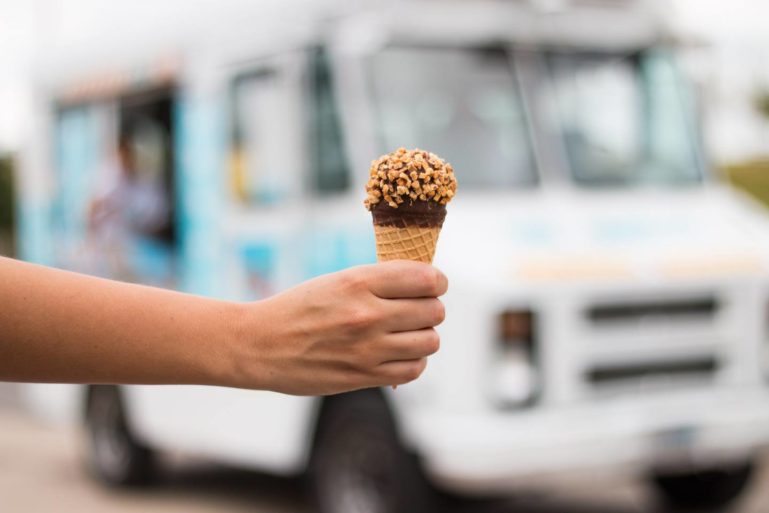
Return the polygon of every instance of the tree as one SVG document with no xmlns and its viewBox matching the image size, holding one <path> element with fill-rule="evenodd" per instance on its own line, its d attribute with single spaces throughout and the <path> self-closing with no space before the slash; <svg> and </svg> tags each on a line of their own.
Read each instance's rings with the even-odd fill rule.
<svg viewBox="0 0 769 513">
<path fill-rule="evenodd" d="M 12 254 L 14 246 L 14 218 L 15 204 L 13 180 L 13 160 L 9 157 L 0 157 L 0 254 Z"/>
<path fill-rule="evenodd" d="M 769 88 L 763 88 L 756 93 L 754 97 L 754 103 L 756 108 L 760 114 L 768 120 L 769 120 Z"/>
</svg>

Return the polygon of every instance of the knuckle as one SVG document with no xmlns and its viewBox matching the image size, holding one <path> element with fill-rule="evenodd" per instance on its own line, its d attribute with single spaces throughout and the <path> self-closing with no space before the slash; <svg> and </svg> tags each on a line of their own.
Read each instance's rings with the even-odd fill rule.
<svg viewBox="0 0 769 513">
<path fill-rule="evenodd" d="M 436 330 L 432 329 L 429 332 L 426 343 L 426 350 L 428 354 L 433 354 L 437 352 L 440 348 L 440 337 Z"/>
<path fill-rule="evenodd" d="M 356 307 L 351 309 L 345 317 L 344 324 L 349 328 L 356 330 L 364 330 L 375 324 L 378 320 L 377 312 L 373 309 L 364 307 Z"/>
<path fill-rule="evenodd" d="M 438 285 L 439 279 L 438 271 L 434 268 L 430 266 L 424 266 L 418 275 L 418 282 L 425 292 L 425 295 L 432 296 L 437 295 L 439 287 Z"/>
<path fill-rule="evenodd" d="M 404 379 L 408 381 L 408 382 L 413 381 L 419 378 L 425 369 L 426 365 L 426 359 L 422 359 L 412 363 L 408 366 L 404 372 Z"/>
<path fill-rule="evenodd" d="M 449 282 L 448 277 L 444 274 L 442 272 L 438 271 L 439 277 L 439 295 L 442 295 L 447 293 L 449 286 Z"/>
<path fill-rule="evenodd" d="M 435 324 L 440 324 L 444 321 L 446 316 L 445 305 L 441 301 L 436 299 L 434 308 L 435 308 L 434 314 Z"/>
<path fill-rule="evenodd" d="M 367 355 L 358 353 L 351 357 L 349 364 L 349 370 L 362 375 L 368 374 L 370 372 L 372 364 L 369 361 Z"/>
<path fill-rule="evenodd" d="M 360 269 L 352 269 L 347 272 L 341 274 L 342 286 L 348 289 L 353 290 L 359 290 L 365 287 L 366 285 L 365 273 Z"/>
<path fill-rule="evenodd" d="M 368 340 L 360 340 L 349 345 L 344 352 L 345 354 L 339 358 L 341 366 L 347 372 L 354 375 L 366 375 L 370 373 L 372 368 L 376 363 L 372 358 L 370 347 L 372 347 Z"/>
</svg>

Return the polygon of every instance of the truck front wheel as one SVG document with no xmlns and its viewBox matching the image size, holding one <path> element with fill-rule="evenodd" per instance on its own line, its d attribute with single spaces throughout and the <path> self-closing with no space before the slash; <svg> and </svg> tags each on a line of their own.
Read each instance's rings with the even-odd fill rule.
<svg viewBox="0 0 769 513">
<path fill-rule="evenodd" d="M 739 496 L 749 484 L 754 466 L 750 463 L 730 467 L 706 470 L 691 473 L 673 474 L 658 474 L 653 477 L 652 481 L 664 500 L 673 508 L 687 510 L 695 509 L 709 511 L 721 510 L 725 508 Z"/>
<path fill-rule="evenodd" d="M 154 475 L 154 459 L 151 451 L 137 442 L 130 430 L 122 397 L 118 388 L 114 386 L 98 385 L 89 388 L 86 406 L 87 458 L 90 469 L 102 482 L 112 486 L 131 486 L 148 484 Z"/>
<path fill-rule="evenodd" d="M 323 406 L 318 425 L 309 476 L 310 489 L 317 511 L 324 513 L 426 513 L 435 509 L 436 494 L 422 474 L 415 456 L 404 449 L 400 441 L 386 401 L 379 390 L 365 390 L 328 398 Z"/>
</svg>

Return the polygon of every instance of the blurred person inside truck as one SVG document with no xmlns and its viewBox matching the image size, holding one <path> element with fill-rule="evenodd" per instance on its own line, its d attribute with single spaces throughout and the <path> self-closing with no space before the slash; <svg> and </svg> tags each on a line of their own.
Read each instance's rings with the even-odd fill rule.
<svg viewBox="0 0 769 513">
<path fill-rule="evenodd" d="M 123 129 L 119 135 L 114 157 L 98 171 L 100 179 L 88 212 L 88 222 L 90 245 L 98 259 L 97 267 L 106 275 L 129 281 L 137 281 L 138 265 L 145 269 L 140 255 L 154 252 L 146 250 L 157 246 L 171 222 L 170 209 L 162 184 L 150 173 L 143 170 L 137 150 L 137 144 L 130 131 Z"/>
</svg>

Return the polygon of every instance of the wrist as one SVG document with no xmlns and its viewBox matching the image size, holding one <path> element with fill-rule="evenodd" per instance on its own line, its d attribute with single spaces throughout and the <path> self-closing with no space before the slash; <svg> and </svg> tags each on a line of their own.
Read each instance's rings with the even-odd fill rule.
<svg viewBox="0 0 769 513">
<path fill-rule="evenodd" d="M 259 348 L 259 339 L 266 334 L 259 329 L 259 323 L 258 319 L 263 318 L 262 312 L 265 306 L 265 301 L 248 303 L 230 302 L 226 303 L 222 317 L 222 336 L 218 337 L 221 341 L 221 351 L 217 352 L 218 357 L 212 367 L 212 375 L 216 385 L 253 389 L 269 389 L 269 384 L 262 365 L 262 355 Z"/>
</svg>

